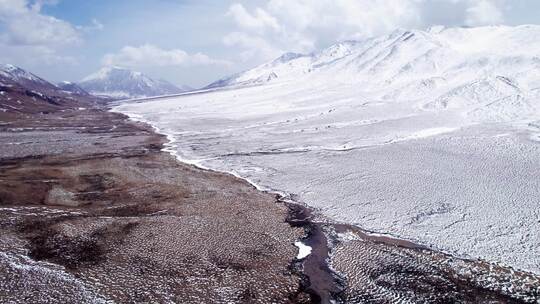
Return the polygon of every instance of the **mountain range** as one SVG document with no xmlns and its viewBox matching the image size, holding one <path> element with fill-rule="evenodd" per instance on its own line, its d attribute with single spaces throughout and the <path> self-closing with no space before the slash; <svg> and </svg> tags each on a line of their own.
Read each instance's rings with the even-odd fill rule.
<svg viewBox="0 0 540 304">
<path fill-rule="evenodd" d="M 491 26 L 472 28 L 455 28 L 433 27 L 426 31 L 398 29 L 389 34 L 358 41 L 346 41 L 335 44 L 317 53 L 307 54 L 288 53 L 270 62 L 212 83 L 206 88 L 236 87 L 271 84 L 289 85 L 293 87 L 357 85 L 364 95 L 374 100 L 387 101 L 396 100 L 407 101 L 412 105 L 426 110 L 462 108 L 471 110 L 471 115 L 488 120 L 507 120 L 530 115 L 536 113 L 540 96 L 540 26 L 534 25 L 513 26 Z"/>
<path fill-rule="evenodd" d="M 212 89 L 272 84 L 280 84 L 295 87 L 357 85 L 365 96 L 375 100 L 386 101 L 396 100 L 407 101 L 413 106 L 426 110 L 462 108 L 468 109 L 471 116 L 489 120 L 505 120 L 523 117 L 536 113 L 538 106 L 536 101 L 540 98 L 540 26 L 533 25 L 513 26 L 492 26 L 472 28 L 455 28 L 433 27 L 425 31 L 399 29 L 389 34 L 357 41 L 345 41 L 337 43 L 319 52 L 309 54 L 287 53 L 272 61 L 212 83 L 205 88 Z M 31 90 L 45 92 L 61 91 L 84 96 L 89 94 L 116 99 L 127 99 L 176 94 L 191 91 L 190 87 L 178 87 L 164 80 L 155 80 L 142 73 L 119 67 L 106 67 L 76 83 L 66 82 L 55 85 L 33 74 L 12 65 L 1 65 L 0 75 L 5 83 L 12 82 Z"/>
<path fill-rule="evenodd" d="M 47 112 L 61 109 L 66 107 L 75 106 L 81 102 L 85 104 L 89 102 L 106 102 L 107 100 L 139 98 L 182 93 L 193 89 L 187 86 L 178 87 L 164 80 L 155 80 L 141 73 L 118 67 L 106 67 L 78 82 L 65 81 L 55 84 L 21 68 L 10 64 L 0 64 L 0 113 L 24 113 Z"/>
<path fill-rule="evenodd" d="M 20 115 L 36 113 L 47 113 L 66 109 L 70 108 L 85 107 L 93 103 L 100 103 L 104 101 L 76 88 L 74 85 L 69 86 L 64 84 L 58 86 L 42 78 L 20 68 L 10 64 L 0 64 L 0 116 L 4 119 L 12 119 Z"/>
</svg>

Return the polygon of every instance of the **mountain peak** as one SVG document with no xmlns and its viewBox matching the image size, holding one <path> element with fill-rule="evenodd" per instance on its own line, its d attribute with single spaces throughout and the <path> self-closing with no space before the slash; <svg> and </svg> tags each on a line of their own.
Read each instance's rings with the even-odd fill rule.
<svg viewBox="0 0 540 304">
<path fill-rule="evenodd" d="M 177 94 L 186 91 L 164 80 L 155 80 L 140 72 L 117 66 L 108 66 L 102 68 L 96 72 L 84 78 L 79 84 L 83 89 L 95 95 L 101 95 L 120 99 L 129 98 L 135 98 L 164 95 Z"/>
<path fill-rule="evenodd" d="M 91 74 L 84 78 L 81 82 L 84 82 L 99 79 L 105 79 L 109 77 L 114 74 L 133 75 L 142 75 L 142 73 L 130 70 L 126 68 L 118 66 L 105 66 L 107 67 L 103 67 L 96 72 Z"/>
<path fill-rule="evenodd" d="M 287 52 L 282 55 L 274 60 L 273 62 L 276 63 L 283 63 L 302 57 L 307 56 L 304 54 L 291 52 Z"/>
<path fill-rule="evenodd" d="M 0 64 L 1 68 L 1 70 L 6 71 L 12 71 L 19 70 L 21 69 L 11 64 L 7 64 L 3 63 L 4 64 Z"/>
<path fill-rule="evenodd" d="M 40 89 L 55 90 L 56 86 L 41 78 L 21 68 L 11 64 L 0 64 L 0 76 L 26 87 Z"/>
</svg>

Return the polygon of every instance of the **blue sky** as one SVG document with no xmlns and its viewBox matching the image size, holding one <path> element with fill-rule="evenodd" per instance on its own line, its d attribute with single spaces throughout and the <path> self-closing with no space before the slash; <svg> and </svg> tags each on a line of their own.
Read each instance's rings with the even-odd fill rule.
<svg viewBox="0 0 540 304">
<path fill-rule="evenodd" d="M 16 64 L 53 81 L 78 80 L 106 65 L 120 65 L 147 73 L 156 78 L 164 78 L 174 83 L 201 86 L 219 78 L 254 66 L 274 58 L 287 51 L 311 52 L 343 39 L 360 39 L 389 32 L 398 27 L 423 29 L 433 25 L 458 26 L 477 26 L 503 24 L 514 25 L 540 22 L 540 1 L 534 0 L 282 0 L 236 0 L 115 0 L 0 0 L 0 61 Z"/>
</svg>

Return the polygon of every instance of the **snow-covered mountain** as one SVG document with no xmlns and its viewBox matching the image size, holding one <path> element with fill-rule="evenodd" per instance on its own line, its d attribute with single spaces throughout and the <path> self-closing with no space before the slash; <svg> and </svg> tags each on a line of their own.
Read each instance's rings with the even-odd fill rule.
<svg viewBox="0 0 540 304">
<path fill-rule="evenodd" d="M 78 85 L 76 83 L 68 81 L 64 81 L 57 84 L 57 87 L 63 91 L 70 93 L 84 96 L 89 95 L 90 95 L 88 92 Z"/>
<path fill-rule="evenodd" d="M 347 41 L 335 44 L 320 52 L 307 55 L 288 53 L 273 61 L 210 84 L 207 88 L 259 85 L 273 83 L 295 83 L 299 86 L 326 84 L 358 84 L 367 95 L 380 100 L 407 100 L 412 104 L 426 109 L 447 108 L 484 108 L 475 112 L 478 117 L 489 119 L 509 119 L 533 113 L 537 109 L 540 96 L 540 25 L 524 25 L 519 27 L 497 26 L 470 28 L 452 28 L 434 27 L 426 31 L 414 30 L 397 30 L 388 35 L 357 41 Z"/>
<path fill-rule="evenodd" d="M 9 116 L 11 120 L 18 115 L 34 113 L 48 113 L 63 110 L 83 107 L 87 107 L 91 104 L 100 103 L 104 101 L 89 94 L 72 83 L 64 83 L 56 85 L 23 69 L 10 64 L 0 64 L 0 116 L 0 120 Z"/>
<path fill-rule="evenodd" d="M 21 86 L 32 90 L 41 91 L 45 90 L 48 91 L 53 91 L 58 89 L 55 85 L 25 70 L 11 64 L 0 64 L 0 78 L 5 82 L 12 82 L 17 84 Z"/>
<path fill-rule="evenodd" d="M 181 93 L 187 91 L 186 88 L 179 88 L 172 84 L 164 80 L 155 80 L 142 73 L 119 67 L 105 67 L 97 72 L 83 79 L 78 85 L 87 91 L 94 95 L 99 95 L 117 98 L 132 98 L 156 96 Z"/>
<path fill-rule="evenodd" d="M 182 92 L 188 92 L 196 90 L 195 88 L 188 85 L 182 85 L 178 86 L 175 87 L 179 88 Z"/>
</svg>

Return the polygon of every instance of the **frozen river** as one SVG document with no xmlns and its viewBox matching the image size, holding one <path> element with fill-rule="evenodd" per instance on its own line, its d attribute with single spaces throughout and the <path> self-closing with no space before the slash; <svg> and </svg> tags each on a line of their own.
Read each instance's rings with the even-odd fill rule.
<svg viewBox="0 0 540 304">
<path fill-rule="evenodd" d="M 540 273 L 540 124 L 533 120 L 481 123 L 473 119 L 475 113 L 449 109 L 429 110 L 411 103 L 385 102 L 365 98 L 356 86 L 320 86 L 308 89 L 293 89 L 277 84 L 203 93 L 120 104 L 114 109 L 151 123 L 173 140 L 170 147 L 183 160 L 213 169 L 233 172 L 263 187 L 294 194 L 301 201 L 317 209 L 335 221 L 351 223 L 370 231 L 388 234 L 413 241 L 462 256 L 477 257 Z"/>
</svg>

